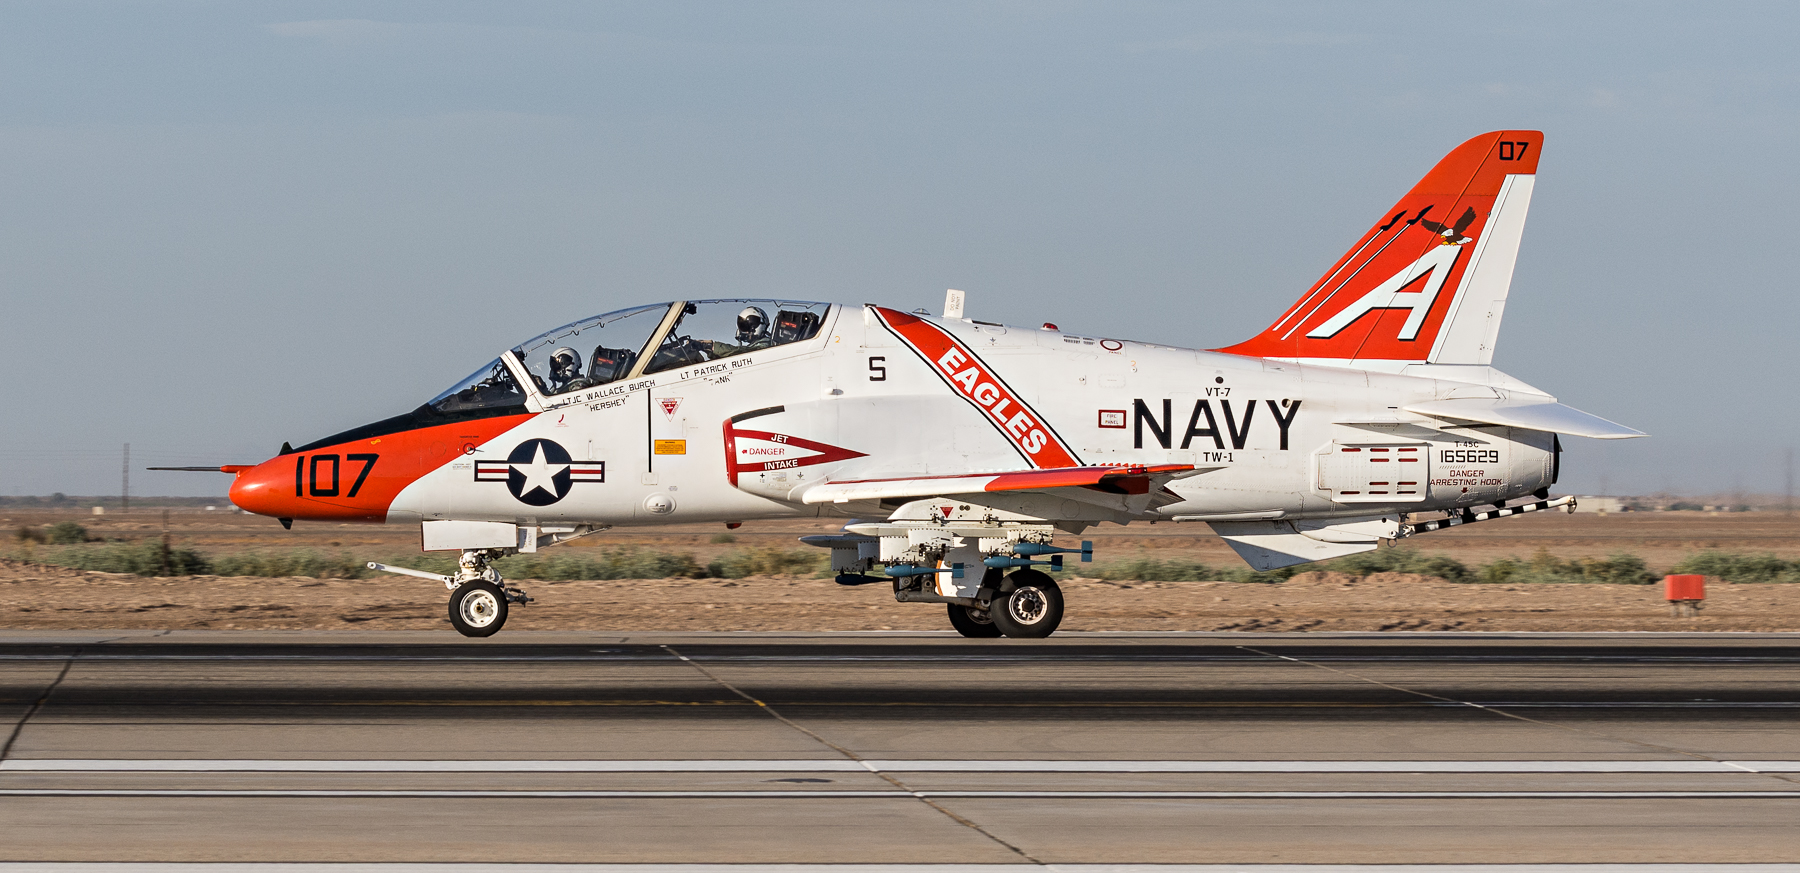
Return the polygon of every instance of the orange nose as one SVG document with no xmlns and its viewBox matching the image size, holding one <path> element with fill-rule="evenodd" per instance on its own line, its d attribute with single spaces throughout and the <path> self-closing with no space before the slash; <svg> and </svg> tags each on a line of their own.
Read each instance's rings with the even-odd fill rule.
<svg viewBox="0 0 1800 873">
<path fill-rule="evenodd" d="M 229 498 L 233 504 L 252 513 L 281 518 L 292 518 L 303 513 L 296 491 L 293 459 L 286 457 L 278 457 L 238 472 L 229 492 Z"/>
</svg>

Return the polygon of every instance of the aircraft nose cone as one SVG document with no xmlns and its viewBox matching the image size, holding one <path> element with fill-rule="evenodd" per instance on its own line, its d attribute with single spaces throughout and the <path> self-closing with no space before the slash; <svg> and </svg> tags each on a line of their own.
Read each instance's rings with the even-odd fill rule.
<svg viewBox="0 0 1800 873">
<path fill-rule="evenodd" d="M 276 517 L 293 517 L 295 513 L 294 480 L 291 463 L 283 463 L 284 458 L 275 458 L 238 473 L 229 490 L 229 498 L 233 504 L 252 513 Z"/>
</svg>

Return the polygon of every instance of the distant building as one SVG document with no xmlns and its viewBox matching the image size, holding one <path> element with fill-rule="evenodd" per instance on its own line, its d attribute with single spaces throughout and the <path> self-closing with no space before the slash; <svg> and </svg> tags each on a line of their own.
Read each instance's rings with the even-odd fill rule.
<svg viewBox="0 0 1800 873">
<path fill-rule="evenodd" d="M 1575 512 L 1580 513 L 1617 513 L 1633 511 L 1631 505 L 1621 498 L 1601 496 L 1577 496 Z"/>
</svg>

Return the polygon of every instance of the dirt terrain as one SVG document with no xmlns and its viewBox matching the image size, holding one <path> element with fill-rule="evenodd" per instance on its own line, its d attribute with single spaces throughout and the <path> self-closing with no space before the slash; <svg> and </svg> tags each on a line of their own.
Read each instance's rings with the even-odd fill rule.
<svg viewBox="0 0 1800 873">
<path fill-rule="evenodd" d="M 1380 574 L 1363 578 L 1313 572 L 1273 585 L 1216 582 L 1144 583 L 1075 579 L 1062 581 L 1070 604 L 1064 630 L 1565 631 L 1800 631 L 1800 585 L 1713 585 L 1700 618 L 1672 618 L 1657 585 L 1457 585 L 1419 576 Z M 447 629 L 443 591 L 424 581 L 232 577 L 141 578 L 9 563 L 0 564 L 0 628 Z M 698 580 L 522 582 L 538 602 L 514 610 L 507 628 L 549 630 L 935 630 L 947 627 L 942 606 L 897 603 L 876 587 L 845 589 L 826 579 L 752 577 L 736 580 Z"/>
<path fill-rule="evenodd" d="M 1388 574 L 1360 578 L 1312 572 L 1281 583 L 1062 581 L 1071 606 L 1063 628 L 1071 630 L 1171 630 L 1800 631 L 1800 585 L 1711 584 L 1706 608 L 1698 618 L 1671 618 L 1659 586 L 1452 584 L 1424 577 Z M 444 592 L 431 583 L 396 577 L 358 580 L 228 577 L 141 578 L 0 560 L 0 628 L 347 628 L 424 629 L 446 627 Z M 843 588 L 824 578 L 753 577 L 736 580 L 702 579 L 555 582 L 518 580 L 538 601 L 512 613 L 512 629 L 927 630 L 946 627 L 941 606 L 895 603 L 881 587 Z M 1775 514 L 1654 513 L 1602 516 L 1558 513 L 1497 521 L 1418 537 L 1406 546 L 1477 564 L 1508 556 L 1528 557 L 1541 547 L 1562 558 L 1634 552 L 1660 570 L 1696 550 L 1717 549 L 1800 557 L 1800 520 Z M 301 523 L 285 532 L 272 520 L 230 512 L 174 511 L 167 518 L 172 542 L 214 553 L 258 548 L 404 552 L 418 548 L 415 529 Z M 612 531 L 557 548 L 591 548 L 624 544 L 694 553 L 702 562 L 734 549 L 795 545 L 794 536 L 837 529 L 839 522 L 755 523 L 734 532 L 736 543 L 712 543 L 719 525 Z M 1237 560 L 1224 543 L 1197 525 L 1160 524 L 1090 531 L 1100 562 L 1144 556 L 1230 565 Z M 98 537 L 160 536 L 165 523 L 160 511 L 97 517 L 68 513 L 10 511 L 0 516 L 0 531 L 76 519 Z"/>
<path fill-rule="evenodd" d="M 1404 546 L 1428 553 L 1442 553 L 1474 566 L 1507 556 L 1529 557 L 1541 547 L 1561 558 L 1603 557 L 1619 551 L 1637 554 L 1654 567 L 1667 566 L 1696 551 L 1708 549 L 1773 553 L 1787 559 L 1800 558 L 1800 518 L 1774 513 L 1722 513 L 1682 512 L 1602 514 L 1549 512 L 1454 528 L 1404 540 Z M 230 510 L 226 511 L 148 510 L 93 516 L 77 511 L 29 511 L 17 506 L 0 507 L 0 536 L 19 528 L 74 520 L 98 537 L 144 537 L 170 531 L 173 543 L 213 553 L 247 549 L 372 549 L 393 555 L 419 549 L 418 527 L 299 522 L 288 532 L 274 520 Z M 713 536 L 728 532 L 717 524 L 615 529 L 555 548 L 559 549 L 601 548 L 627 544 L 694 553 L 702 564 L 726 551 L 751 547 L 798 547 L 797 536 L 838 531 L 843 520 L 802 520 L 777 522 L 751 522 L 731 532 L 736 544 L 712 543 Z M 1203 525 L 1166 523 L 1095 527 L 1080 537 L 1095 541 L 1097 561 L 1121 560 L 1144 554 L 1161 559 L 1178 558 L 1230 565 L 1239 559 Z"/>
</svg>

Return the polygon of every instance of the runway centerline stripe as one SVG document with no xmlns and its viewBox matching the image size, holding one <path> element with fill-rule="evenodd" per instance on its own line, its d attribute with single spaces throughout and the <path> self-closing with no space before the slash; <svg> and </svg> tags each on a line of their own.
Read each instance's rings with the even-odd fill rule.
<svg viewBox="0 0 1800 873">
<path fill-rule="evenodd" d="M 1747 774 L 1800 772 L 1800 761 L 1760 760 L 1709 761 L 1705 760 L 1412 760 L 1278 761 L 1258 760 L 855 760 L 843 759 L 455 760 L 129 759 L 14 759 L 0 762 L 0 772 L 196 772 L 531 773 L 746 772 L 873 772 L 918 773 L 973 772 L 1032 773 L 1663 773 Z"/>
</svg>

